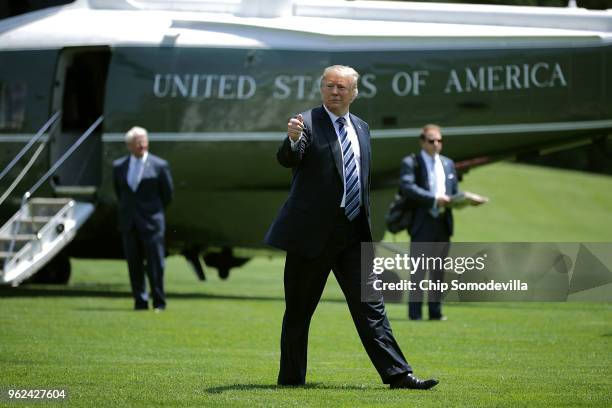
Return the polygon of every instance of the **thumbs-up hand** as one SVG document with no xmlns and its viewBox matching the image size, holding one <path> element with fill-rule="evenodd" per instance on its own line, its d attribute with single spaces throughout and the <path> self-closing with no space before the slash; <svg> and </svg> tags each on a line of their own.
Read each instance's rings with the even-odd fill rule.
<svg viewBox="0 0 612 408">
<path fill-rule="evenodd" d="M 304 124 L 302 115 L 298 114 L 297 116 L 291 118 L 288 123 L 288 129 L 287 133 L 290 139 L 294 142 L 298 141 L 304 129 Z"/>
</svg>

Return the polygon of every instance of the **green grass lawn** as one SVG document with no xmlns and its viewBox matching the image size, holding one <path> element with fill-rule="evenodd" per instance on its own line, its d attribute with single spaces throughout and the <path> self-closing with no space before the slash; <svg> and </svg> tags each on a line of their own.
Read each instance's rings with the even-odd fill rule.
<svg viewBox="0 0 612 408">
<path fill-rule="evenodd" d="M 388 304 L 387 311 L 397 339 L 418 376 L 437 376 L 442 383 L 432 391 L 390 390 L 382 385 L 360 343 L 339 288 L 332 276 L 313 320 L 310 334 L 308 387 L 280 388 L 275 385 L 279 358 L 279 335 L 283 310 L 282 257 L 259 257 L 233 272 L 228 281 L 221 281 L 209 270 L 207 283 L 198 282 L 182 257 L 170 257 L 167 266 L 168 311 L 160 314 L 132 311 L 126 267 L 124 262 L 73 260 L 73 278 L 67 287 L 35 285 L 0 289 L 0 389 L 17 388 L 67 388 L 71 406 L 379 406 L 383 407 L 522 406 L 612 406 L 612 303 L 466 303 L 445 305 L 446 322 L 411 322 L 406 319 L 406 305 Z M 470 208 L 458 214 L 457 240 L 488 241 L 609 241 L 612 178 L 505 164 L 478 168 L 467 176 L 464 188 L 491 196 L 491 203 L 480 209 Z M 519 196 L 524 183 L 529 185 L 530 199 Z M 28 404 L 7 402 L 0 397 L 0 405 L 23 406 Z M 576 209 L 575 200 L 588 202 Z"/>
</svg>

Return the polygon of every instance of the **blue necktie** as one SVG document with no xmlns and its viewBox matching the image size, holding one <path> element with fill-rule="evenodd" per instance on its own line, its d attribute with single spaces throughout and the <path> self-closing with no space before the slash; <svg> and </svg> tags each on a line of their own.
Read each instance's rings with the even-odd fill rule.
<svg viewBox="0 0 612 408">
<path fill-rule="evenodd" d="M 142 164 L 141 160 L 136 159 L 132 161 L 132 165 L 129 169 L 128 180 L 128 184 L 130 187 L 134 192 L 137 190 L 139 182 L 139 176 L 141 165 Z"/>
<path fill-rule="evenodd" d="M 343 159 L 344 175 L 345 199 L 345 214 L 350 221 L 354 220 L 359 215 L 360 209 L 360 186 L 355 156 L 345 125 L 345 117 L 341 117 L 336 120 L 338 126 Z"/>
</svg>

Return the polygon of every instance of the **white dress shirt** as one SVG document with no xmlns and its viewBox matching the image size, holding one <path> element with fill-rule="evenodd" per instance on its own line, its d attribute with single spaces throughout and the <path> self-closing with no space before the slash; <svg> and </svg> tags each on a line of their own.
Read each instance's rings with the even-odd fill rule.
<svg viewBox="0 0 612 408">
<path fill-rule="evenodd" d="M 446 178 L 443 165 L 439 154 L 435 154 L 433 158 L 425 151 L 421 149 L 421 155 L 426 165 L 427 171 L 428 173 L 429 189 L 435 196 L 436 200 L 440 197 L 446 194 Z M 437 201 L 434 202 L 432 209 L 437 209 Z"/>
</svg>

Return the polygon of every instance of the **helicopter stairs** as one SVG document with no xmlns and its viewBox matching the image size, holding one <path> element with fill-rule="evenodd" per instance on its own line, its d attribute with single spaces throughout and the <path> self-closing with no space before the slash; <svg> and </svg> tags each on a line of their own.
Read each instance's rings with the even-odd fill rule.
<svg viewBox="0 0 612 408">
<path fill-rule="evenodd" d="M 53 191 L 57 194 L 69 194 L 73 197 L 32 197 L 37 189 L 44 185 L 57 170 L 92 133 L 102 122 L 103 118 L 101 115 L 63 154 L 39 180 L 24 194 L 18 210 L 0 229 L 0 284 L 8 284 L 16 286 L 33 275 L 52 261 L 75 237 L 79 229 L 94 212 L 95 204 L 82 200 L 77 200 L 73 196 L 91 197 L 95 190 L 95 186 L 54 186 Z M 21 181 L 45 148 L 47 143 L 42 137 L 47 132 L 56 124 L 60 116 L 60 112 L 56 112 L 23 148 L 0 174 L 0 179 L 10 171 L 36 142 L 43 140 L 15 180 L 0 198 L 0 205 L 8 198 L 17 185 Z"/>
<path fill-rule="evenodd" d="M 15 286 L 31 276 L 43 267 L 74 239 L 80 227 L 94 211 L 94 204 L 76 201 L 69 198 L 33 198 L 21 207 L 14 216 L 0 228 L 0 283 Z"/>
</svg>

